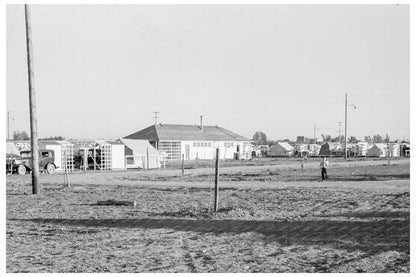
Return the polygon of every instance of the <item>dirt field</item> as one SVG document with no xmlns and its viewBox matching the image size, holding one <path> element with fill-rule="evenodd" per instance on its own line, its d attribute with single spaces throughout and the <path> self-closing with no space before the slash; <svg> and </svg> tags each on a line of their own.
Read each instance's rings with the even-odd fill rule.
<svg viewBox="0 0 416 277">
<path fill-rule="evenodd" d="M 318 160 L 308 160 L 303 171 L 297 159 L 264 159 L 241 162 L 221 162 L 220 179 L 220 211 L 213 214 L 213 170 L 211 161 L 187 163 L 184 178 L 178 164 L 169 164 L 166 170 L 74 173 L 70 176 L 72 187 L 63 187 L 64 175 L 41 175 L 42 189 L 40 195 L 31 195 L 31 176 L 7 176 L 7 272 L 309 272 L 409 272 L 410 250 L 409 246 L 410 222 L 410 168 L 408 159 L 392 160 L 389 166 L 386 160 L 366 159 L 350 161 L 330 159 L 329 181 L 320 181 Z M 110 199 L 138 202 L 136 206 L 99 206 L 96 202 Z"/>
</svg>

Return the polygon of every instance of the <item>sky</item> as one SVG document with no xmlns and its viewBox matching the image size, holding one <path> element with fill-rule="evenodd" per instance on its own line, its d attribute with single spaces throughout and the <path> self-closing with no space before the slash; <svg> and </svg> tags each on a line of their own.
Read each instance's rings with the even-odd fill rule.
<svg viewBox="0 0 416 277">
<path fill-rule="evenodd" d="M 198 124 L 202 114 L 205 125 L 218 125 L 249 138 L 257 131 L 265 132 L 269 140 L 288 139 L 295 140 L 297 136 L 314 137 L 314 125 L 316 138 L 322 134 L 338 136 L 339 122 L 344 130 L 345 94 L 348 93 L 348 102 L 358 108 L 348 107 L 348 136 L 389 135 L 391 139 L 408 139 L 410 135 L 410 11 L 409 5 L 38 5 L 31 5 L 35 84 L 39 137 L 62 136 L 68 139 L 120 138 L 154 124 L 154 111 L 160 112 L 158 122 L 169 124 Z M 6 11 L 6 108 L 13 118 L 10 122 L 11 132 L 18 130 L 29 132 L 29 111 L 24 12 L 23 5 L 8 5 Z"/>
</svg>

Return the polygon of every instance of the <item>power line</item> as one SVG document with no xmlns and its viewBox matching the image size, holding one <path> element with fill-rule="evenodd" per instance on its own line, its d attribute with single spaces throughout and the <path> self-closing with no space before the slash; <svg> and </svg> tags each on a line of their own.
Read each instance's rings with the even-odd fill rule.
<svg viewBox="0 0 416 277">
<path fill-rule="evenodd" d="M 181 59 L 196 66 L 202 66 L 201 61 L 199 63 L 195 61 L 183 56 L 184 55 L 179 54 L 173 50 L 164 46 L 164 45 L 159 42 L 155 42 L 155 41 L 133 31 L 126 27 L 121 25 L 108 17 L 97 11 L 87 7 L 84 4 L 80 6 L 87 10 L 104 19 L 114 25 L 126 31 L 134 36 L 144 40 L 152 44 Z M 214 67 L 215 68 L 206 68 L 216 75 L 222 78 L 224 78 L 228 80 L 233 82 L 237 82 L 240 85 L 248 87 L 252 89 L 253 89 L 253 85 L 251 84 L 247 84 L 247 79 L 244 83 L 238 82 L 238 81 L 223 75 L 218 72 L 218 68 Z M 221 73 L 224 73 L 224 70 L 222 70 Z"/>
<path fill-rule="evenodd" d="M 155 45 L 160 48 L 173 55 L 180 59 L 192 64 L 198 67 L 201 65 L 169 49 L 143 36 L 138 34 L 119 24 L 108 18 L 108 17 L 101 14 L 83 5 L 80 6 L 92 13 L 100 17 L 121 29 L 122 29 L 136 37 L 137 37 L 150 43 L 151 44 Z M 211 69 L 211 73 L 212 72 L 216 75 L 229 80 L 230 81 L 234 81 L 234 80 L 222 75 L 220 75 L 216 72 Z M 238 84 L 242 85 L 241 83 Z"/>
<path fill-rule="evenodd" d="M 125 18 L 130 19 L 131 22 L 137 26 L 144 28 L 147 28 L 147 31 L 155 35 L 155 36 L 180 49 L 183 51 L 187 52 L 196 57 L 209 63 L 233 74 L 241 75 L 242 76 L 261 85 L 267 85 L 264 81 L 259 79 L 256 77 L 231 67 L 221 62 L 216 58 L 210 57 L 201 52 L 196 50 L 180 41 L 165 34 L 153 26 L 144 21 L 137 18 L 137 16 L 134 17 L 126 12 L 123 12 L 120 8 L 116 6 L 112 6 L 116 11 L 115 12 Z"/>
</svg>

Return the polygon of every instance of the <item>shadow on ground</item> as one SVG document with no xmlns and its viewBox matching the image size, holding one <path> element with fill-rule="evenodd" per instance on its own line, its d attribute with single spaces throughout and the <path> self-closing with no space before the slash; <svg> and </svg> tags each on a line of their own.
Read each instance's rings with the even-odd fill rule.
<svg viewBox="0 0 416 277">
<path fill-rule="evenodd" d="M 224 219 L 226 220 L 206 220 L 177 218 L 173 219 L 169 218 L 114 219 L 64 219 L 46 218 L 24 219 L 10 219 L 10 221 L 27 221 L 42 224 L 52 224 L 85 227 L 93 227 L 153 229 L 171 229 L 179 231 L 188 231 L 200 233 L 211 233 L 215 234 L 255 232 L 264 235 L 264 241 L 274 241 L 287 246 L 295 244 L 312 245 L 330 245 L 334 247 L 353 251 L 358 250 L 371 254 L 386 251 L 395 251 L 409 253 L 410 227 L 409 213 L 384 213 L 382 217 L 372 221 L 350 221 L 324 220 L 302 221 L 253 221 Z M 380 214 L 363 213 L 365 214 L 344 214 L 341 216 L 358 217 L 380 217 Z M 397 216 L 407 219 L 398 221 Z"/>
<path fill-rule="evenodd" d="M 404 219 L 409 220 L 410 218 L 410 214 L 409 212 L 397 211 L 393 211 L 391 212 L 387 211 L 383 211 L 377 212 L 379 211 L 375 211 L 373 212 L 358 212 L 342 213 L 326 215 L 320 215 L 320 217 L 338 217 L 359 218 L 386 218 Z"/>
</svg>

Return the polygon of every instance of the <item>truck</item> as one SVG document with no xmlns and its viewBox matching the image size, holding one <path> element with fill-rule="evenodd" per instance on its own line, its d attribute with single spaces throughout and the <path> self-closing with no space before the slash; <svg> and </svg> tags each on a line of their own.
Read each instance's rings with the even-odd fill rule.
<svg viewBox="0 0 416 277">
<path fill-rule="evenodd" d="M 23 175 L 32 170 L 32 162 L 31 151 L 20 151 L 20 156 L 10 160 L 6 165 L 8 168 L 8 172 L 10 172 L 10 167 L 12 168 L 11 172 L 16 172 L 20 175 Z M 39 170 L 42 172 L 46 172 L 49 174 L 53 174 L 57 167 L 55 164 L 55 154 L 53 150 L 46 149 L 48 150 L 38 150 L 39 156 Z"/>
</svg>

